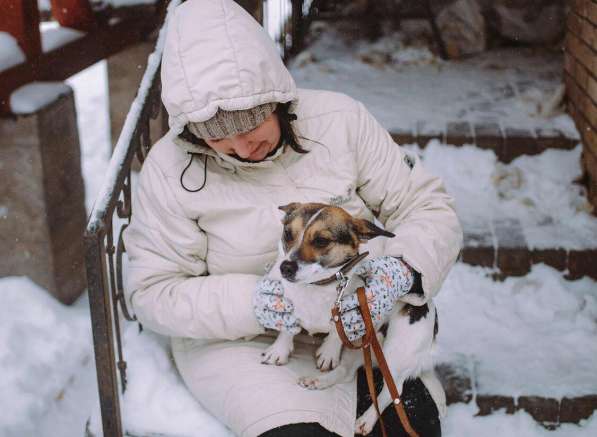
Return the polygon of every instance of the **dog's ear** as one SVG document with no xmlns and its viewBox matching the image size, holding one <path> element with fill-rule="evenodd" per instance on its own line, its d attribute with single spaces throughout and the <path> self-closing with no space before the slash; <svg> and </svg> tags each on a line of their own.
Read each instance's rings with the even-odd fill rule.
<svg viewBox="0 0 597 437">
<path fill-rule="evenodd" d="M 297 202 L 293 202 L 286 205 L 280 206 L 277 208 L 282 211 L 287 215 L 289 215 L 293 212 L 298 208 L 299 208 L 301 204 Z"/>
<path fill-rule="evenodd" d="M 379 236 L 392 237 L 396 235 L 383 229 L 382 229 L 377 226 L 373 223 L 369 221 L 362 219 L 353 219 L 353 227 L 358 236 L 360 241 L 364 242 Z"/>
</svg>

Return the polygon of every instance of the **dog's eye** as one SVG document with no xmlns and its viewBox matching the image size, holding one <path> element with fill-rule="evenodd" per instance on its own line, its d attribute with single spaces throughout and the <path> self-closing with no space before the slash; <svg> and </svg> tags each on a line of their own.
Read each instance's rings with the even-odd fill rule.
<svg viewBox="0 0 597 437">
<path fill-rule="evenodd" d="M 352 243 L 352 239 L 350 234 L 347 232 L 340 232 L 337 236 L 337 242 L 340 244 L 350 244 Z"/>
<path fill-rule="evenodd" d="M 290 230 L 289 229 L 285 229 L 283 233 L 283 237 L 285 242 L 289 242 L 292 241 L 292 234 Z"/>
<path fill-rule="evenodd" d="M 323 248 L 327 247 L 330 242 L 330 240 L 326 238 L 317 236 L 319 237 L 317 237 L 314 238 L 312 243 L 313 243 L 314 246 L 319 248 Z"/>
</svg>

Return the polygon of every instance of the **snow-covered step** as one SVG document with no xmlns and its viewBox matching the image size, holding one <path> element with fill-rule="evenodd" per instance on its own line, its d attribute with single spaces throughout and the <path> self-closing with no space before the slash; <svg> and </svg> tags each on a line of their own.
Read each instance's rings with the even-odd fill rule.
<svg viewBox="0 0 597 437">
<path fill-rule="evenodd" d="M 581 146 L 577 146 L 571 150 L 549 149 L 535 156 L 522 156 L 507 164 L 499 162 L 494 152 L 470 146 L 457 147 L 446 145 L 434 140 L 423 150 L 416 145 L 404 146 L 408 153 L 418 154 L 429 171 L 441 177 L 445 183 L 447 190 L 455 199 L 456 209 L 463 225 L 465 237 L 462 259 L 466 263 L 494 268 L 499 276 L 524 276 L 534 264 L 544 263 L 567 273 L 567 277 L 572 279 L 587 275 L 597 279 L 597 218 L 591 214 L 591 207 L 586 198 L 583 186 L 575 182 L 582 174 L 580 163 Z"/>
<path fill-rule="evenodd" d="M 437 367 L 446 388 L 449 403 L 473 402 L 478 406 L 478 415 L 488 415 L 502 408 L 510 414 L 523 409 L 539 422 L 547 426 L 556 426 L 562 423 L 576 423 L 591 416 L 597 407 L 597 344 L 594 340 L 597 333 L 597 282 L 587 278 L 571 282 L 564 279 L 560 273 L 548 266 L 534 266 L 529 274 L 522 278 L 509 278 L 502 282 L 493 282 L 490 270 L 459 264 L 455 266 L 435 301 L 438 307 L 439 323 Z"/>
<path fill-rule="evenodd" d="M 504 219 L 500 220 L 494 220 L 481 226 L 464 226 L 464 247 L 461 254 L 461 261 L 470 265 L 486 267 L 494 269 L 496 277 L 503 278 L 509 276 L 523 276 L 527 274 L 533 265 L 543 263 L 566 273 L 566 279 L 576 279 L 586 276 L 597 279 L 597 240 L 593 242 L 593 248 L 572 249 L 559 247 L 536 248 L 529 245 L 526 238 L 519 220 L 513 219 Z"/>
<path fill-rule="evenodd" d="M 520 154 L 533 154 L 549 147 L 573 147 L 580 137 L 571 118 L 563 110 L 560 104 L 564 94 L 563 79 L 563 55 L 559 51 L 521 47 L 497 49 L 461 61 L 442 61 L 429 50 L 429 42 L 432 38 L 424 21 L 405 20 L 400 31 L 385 36 L 374 42 L 357 39 L 360 22 L 327 23 L 323 24 L 315 22 L 310 26 L 306 49 L 289 63 L 290 70 L 299 87 L 331 90 L 345 93 L 363 102 L 384 127 L 402 138 L 397 138 L 399 144 L 418 142 L 424 146 L 432 137 L 448 143 L 465 144 L 474 141 L 479 147 L 493 148 L 500 159 L 509 161 Z M 539 141 L 526 141 L 535 137 Z"/>
<path fill-rule="evenodd" d="M 555 129 L 542 129 L 501 127 L 499 123 L 484 121 L 473 124 L 467 121 L 455 121 L 446 123 L 436 131 L 419 133 L 418 129 L 410 130 L 396 130 L 391 132 L 392 137 L 397 144 L 418 144 L 422 149 L 433 139 L 449 145 L 460 146 L 467 144 L 475 145 L 480 148 L 493 150 L 499 161 L 507 163 L 522 155 L 535 155 L 551 148 L 570 150 L 575 148 L 579 141 L 578 136 L 565 133 Z M 424 122 L 419 122 L 416 126 L 424 125 Z"/>
<path fill-rule="evenodd" d="M 484 416 L 492 414 L 498 411 L 502 411 L 508 414 L 513 414 L 520 410 L 528 412 L 537 422 L 550 427 L 566 423 L 578 423 L 592 416 L 597 409 L 597 394 L 593 394 L 577 396 L 572 395 L 559 398 L 540 396 L 512 396 L 485 394 L 473 395 L 474 377 L 470 369 L 460 364 L 441 363 L 435 368 L 446 391 L 448 405 L 463 403 L 467 404 L 472 402 L 478 408 L 477 415 Z"/>
<path fill-rule="evenodd" d="M 594 340 L 597 330 L 597 282 L 587 278 L 576 281 L 566 281 L 559 272 L 546 266 L 535 266 L 525 278 L 508 278 L 502 282 L 493 281 L 490 270 L 459 263 L 453 268 L 436 300 L 439 314 L 439 328 L 436 359 L 437 367 L 445 386 L 450 404 L 465 403 L 476 406 L 475 414 L 499 414 L 498 408 L 509 412 L 526 411 L 538 422 L 547 426 L 568 426 L 592 415 L 597 408 L 597 344 Z M 188 435 L 207 435 L 227 437 L 232 435 L 196 402 L 181 381 L 170 356 L 167 339 L 146 330 L 139 332 L 135 323 L 126 323 L 124 331 L 125 358 L 128 364 L 128 387 L 121 399 L 122 416 L 125 429 L 132 436 L 159 435 L 169 436 Z M 100 435 L 100 415 L 95 410 L 89 425 L 90 435 Z M 450 420 L 451 406 L 446 420 Z"/>
</svg>

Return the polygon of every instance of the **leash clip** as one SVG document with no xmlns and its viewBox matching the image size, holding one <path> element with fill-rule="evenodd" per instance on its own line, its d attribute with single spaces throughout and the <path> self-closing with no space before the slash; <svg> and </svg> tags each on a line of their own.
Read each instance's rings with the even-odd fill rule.
<svg viewBox="0 0 597 437">
<path fill-rule="evenodd" d="M 335 277 L 338 282 L 336 286 L 337 296 L 336 301 L 335 303 L 338 308 L 340 307 L 340 302 L 343 296 L 348 282 L 348 278 L 343 272 L 339 271 L 335 274 Z"/>
</svg>

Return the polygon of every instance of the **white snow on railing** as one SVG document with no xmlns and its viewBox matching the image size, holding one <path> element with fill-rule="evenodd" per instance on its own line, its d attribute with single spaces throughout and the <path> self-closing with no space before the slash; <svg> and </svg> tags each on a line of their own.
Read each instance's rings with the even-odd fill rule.
<svg viewBox="0 0 597 437">
<path fill-rule="evenodd" d="M 0 72 L 19 64 L 25 62 L 26 58 L 24 53 L 20 48 L 15 38 L 7 32 L 0 32 Z"/>
<path fill-rule="evenodd" d="M 42 51 L 46 53 L 69 43 L 83 37 L 85 33 L 71 28 L 61 27 L 57 22 L 51 21 L 53 22 L 47 22 L 41 23 L 40 30 L 41 35 Z"/>
<path fill-rule="evenodd" d="M 62 82 L 33 82 L 20 87 L 11 94 L 10 99 L 10 104 L 11 112 L 22 115 L 34 113 L 43 107 L 56 100 L 61 96 L 70 93 L 70 87 Z"/>
<path fill-rule="evenodd" d="M 138 120 L 140 116 L 154 77 L 158 73 L 165 40 L 168 17 L 181 2 L 181 0 L 172 0 L 169 5 L 167 15 L 158 37 L 155 50 L 148 58 L 148 64 L 139 87 L 136 97 L 132 103 L 126 118 L 110 162 L 104 182 L 96 200 L 93 210 L 91 214 L 90 223 L 92 223 L 99 219 L 106 209 L 118 175 L 121 169 Z"/>
<path fill-rule="evenodd" d="M 51 5 L 50 0 L 37 0 L 39 10 L 42 11 L 47 11 L 51 10 Z"/>
</svg>

